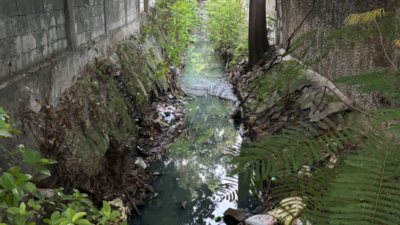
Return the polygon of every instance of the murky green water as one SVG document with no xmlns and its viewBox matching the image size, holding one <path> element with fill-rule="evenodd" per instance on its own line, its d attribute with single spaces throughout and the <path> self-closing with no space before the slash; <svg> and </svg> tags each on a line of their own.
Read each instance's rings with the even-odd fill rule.
<svg viewBox="0 0 400 225">
<path fill-rule="evenodd" d="M 237 202 L 232 199 L 237 197 L 232 195 L 230 200 L 225 199 L 221 201 L 222 191 L 233 192 L 237 189 L 237 176 L 229 177 L 227 174 L 231 166 L 229 162 L 231 156 L 228 150 L 234 148 L 240 148 L 241 138 L 238 132 L 238 126 L 227 116 L 232 109 L 237 99 L 232 92 L 231 86 L 223 76 L 223 63 L 221 58 L 212 48 L 205 34 L 200 30 L 195 37 L 195 45 L 187 52 L 185 77 L 181 80 L 181 84 L 187 93 L 202 97 L 197 97 L 186 105 L 187 112 L 186 123 L 186 129 L 169 149 L 163 162 L 152 164 L 152 170 L 163 174 L 153 184 L 154 189 L 159 193 L 152 203 L 141 209 L 142 217 L 135 217 L 132 224 L 158 225 L 156 224 L 170 225 L 193 224 L 199 225 L 208 224 L 224 224 L 224 222 L 215 222 L 215 216 L 222 216 L 229 207 L 237 209 Z M 185 209 L 179 207 L 183 202 L 187 203 Z M 234 186 L 220 189 L 227 184 Z"/>
</svg>

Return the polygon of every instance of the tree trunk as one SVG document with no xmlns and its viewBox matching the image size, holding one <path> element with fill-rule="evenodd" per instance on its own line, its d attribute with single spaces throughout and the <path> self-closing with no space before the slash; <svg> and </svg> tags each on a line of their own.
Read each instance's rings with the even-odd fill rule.
<svg viewBox="0 0 400 225">
<path fill-rule="evenodd" d="M 249 51 L 249 57 L 248 70 L 251 70 L 254 65 L 263 57 L 264 53 L 269 50 L 269 45 L 267 37 L 266 20 L 266 4 L 265 0 L 250 0 L 249 26 L 249 37 L 248 41 Z"/>
</svg>

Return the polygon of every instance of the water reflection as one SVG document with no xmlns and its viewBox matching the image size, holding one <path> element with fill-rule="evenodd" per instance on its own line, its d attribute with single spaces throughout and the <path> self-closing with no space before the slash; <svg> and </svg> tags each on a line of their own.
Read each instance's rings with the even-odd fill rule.
<svg viewBox="0 0 400 225">
<path fill-rule="evenodd" d="M 157 198 L 149 205 L 142 210 L 142 218 L 135 218 L 134 224 L 222 224 L 214 221 L 215 216 L 222 216 L 224 211 L 230 207 L 236 207 L 236 203 L 227 201 L 219 202 L 219 198 L 217 195 L 217 188 L 226 177 L 231 165 L 229 163 L 230 157 L 225 150 L 230 148 L 241 141 L 232 121 L 225 116 L 232 107 L 232 103 L 210 96 L 199 97 L 192 101 L 187 106 L 188 112 L 186 126 L 188 132 L 184 133 L 169 147 L 166 158 L 162 163 L 158 163 L 153 166 L 153 169 L 164 174 L 153 185 L 154 189 L 160 192 Z M 179 208 L 179 204 L 185 201 L 187 202 L 186 209 Z"/>
</svg>

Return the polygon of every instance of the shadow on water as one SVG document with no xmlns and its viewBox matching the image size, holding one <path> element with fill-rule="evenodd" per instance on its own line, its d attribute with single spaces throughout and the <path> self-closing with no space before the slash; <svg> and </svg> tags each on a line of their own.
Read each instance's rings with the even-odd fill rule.
<svg viewBox="0 0 400 225">
<path fill-rule="evenodd" d="M 160 224 L 169 225 L 194 224 L 198 225 L 209 224 L 224 224 L 224 222 L 215 222 L 214 218 L 222 215 L 229 207 L 234 208 L 238 207 L 236 192 L 238 188 L 238 176 L 229 177 L 228 173 L 233 168 L 229 162 L 232 156 L 228 150 L 234 148 L 239 149 L 242 140 L 238 132 L 238 124 L 234 124 L 233 120 L 226 116 L 233 110 L 237 97 L 233 94 L 231 85 L 223 76 L 224 72 L 223 61 L 219 55 L 214 51 L 205 33 L 200 30 L 194 37 L 194 44 L 188 51 L 185 62 L 186 68 L 185 75 L 181 81 L 182 85 L 187 93 L 198 96 L 187 104 L 186 129 L 174 143 L 168 149 L 165 159 L 161 162 L 152 165 L 152 170 L 163 174 L 152 185 L 159 194 L 150 204 L 140 210 L 142 217 L 135 217 L 131 224 L 156 225 Z M 251 209 L 255 208 L 254 201 L 242 201 L 238 206 Z M 226 193 L 230 194 L 230 198 L 221 199 Z M 183 202 L 187 203 L 185 209 L 179 207 Z"/>
</svg>

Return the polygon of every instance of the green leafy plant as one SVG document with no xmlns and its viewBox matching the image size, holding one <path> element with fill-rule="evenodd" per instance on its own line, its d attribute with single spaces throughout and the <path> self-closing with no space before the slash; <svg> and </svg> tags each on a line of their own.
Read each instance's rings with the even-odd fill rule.
<svg viewBox="0 0 400 225">
<path fill-rule="evenodd" d="M 167 43 L 163 46 L 166 50 L 166 55 L 169 62 L 179 64 L 181 60 L 180 57 L 187 47 L 193 31 L 195 27 L 199 25 L 200 21 L 196 13 L 197 9 L 197 1 L 193 0 L 186 0 L 182 1 L 174 0 L 157 0 L 153 10 L 153 13 L 147 16 L 148 22 L 143 29 L 142 36 L 142 41 L 149 34 L 161 35 L 165 33 L 164 39 Z"/>
<path fill-rule="evenodd" d="M 246 11 L 243 8 L 242 0 L 209 0 L 206 6 L 207 10 L 207 28 L 209 35 L 210 41 L 212 42 L 215 49 L 220 49 L 228 58 L 232 58 L 234 50 L 242 43 L 247 43 L 247 27 L 245 24 Z M 246 48 L 247 44 L 244 45 L 242 44 L 242 48 Z"/>
<path fill-rule="evenodd" d="M 120 212 L 115 210 L 113 212 L 108 202 L 104 201 L 103 202 L 103 207 L 100 213 L 99 220 L 98 224 L 101 225 L 113 224 L 115 222 L 119 221 Z"/>
</svg>

